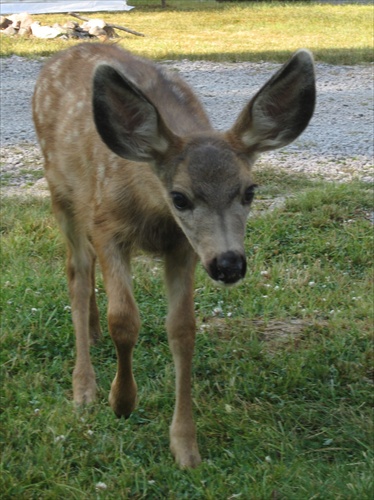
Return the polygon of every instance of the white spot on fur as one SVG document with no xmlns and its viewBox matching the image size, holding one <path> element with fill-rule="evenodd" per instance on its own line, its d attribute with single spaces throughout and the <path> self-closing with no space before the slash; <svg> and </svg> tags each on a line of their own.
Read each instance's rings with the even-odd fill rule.
<svg viewBox="0 0 374 500">
<path fill-rule="evenodd" d="M 105 173 L 106 169 L 104 164 L 100 164 L 98 167 L 97 171 L 98 173 L 98 180 L 102 182 L 105 177 Z"/>
</svg>

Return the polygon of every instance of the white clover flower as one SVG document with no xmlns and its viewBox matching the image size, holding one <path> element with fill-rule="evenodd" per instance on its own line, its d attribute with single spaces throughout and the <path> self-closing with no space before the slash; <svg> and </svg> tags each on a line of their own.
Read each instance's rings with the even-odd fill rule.
<svg viewBox="0 0 374 500">
<path fill-rule="evenodd" d="M 55 443 L 62 442 L 66 440 L 66 436 L 64 435 L 58 435 L 60 436 L 56 436 L 54 440 Z"/>
<path fill-rule="evenodd" d="M 106 483 L 102 482 L 98 482 L 97 484 L 96 482 L 95 489 L 98 490 L 106 490 L 107 488 L 107 487 Z"/>
<path fill-rule="evenodd" d="M 229 404 L 225 404 L 225 411 L 228 413 L 232 413 L 232 408 Z"/>
<path fill-rule="evenodd" d="M 313 281 L 311 281 L 307 284 L 311 287 L 313 287 L 317 284 Z"/>
</svg>

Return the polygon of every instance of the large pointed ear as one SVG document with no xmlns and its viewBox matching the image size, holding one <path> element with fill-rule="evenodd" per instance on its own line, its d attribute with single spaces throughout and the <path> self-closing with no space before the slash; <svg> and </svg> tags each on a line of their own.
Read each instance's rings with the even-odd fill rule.
<svg viewBox="0 0 374 500">
<path fill-rule="evenodd" d="M 288 144 L 298 137 L 306 127 L 314 112 L 316 91 L 315 86 L 314 65 L 311 53 L 306 50 L 299 50 L 261 89 L 242 111 L 233 127 L 228 134 L 238 147 L 249 153 L 258 153 L 282 147 Z"/>
<path fill-rule="evenodd" d="M 101 64 L 96 69 L 93 80 L 93 111 L 96 127 L 104 143 L 116 154 L 126 159 L 134 161 L 154 161 L 162 157 L 177 139 L 165 124 L 158 111 L 148 98 L 128 79 L 111 66 L 106 64 Z"/>
</svg>

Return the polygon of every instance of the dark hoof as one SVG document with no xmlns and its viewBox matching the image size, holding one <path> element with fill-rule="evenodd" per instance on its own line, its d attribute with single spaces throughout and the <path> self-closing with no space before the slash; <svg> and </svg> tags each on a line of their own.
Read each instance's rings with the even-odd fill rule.
<svg viewBox="0 0 374 500">
<path fill-rule="evenodd" d="M 90 331 L 90 345 L 94 346 L 98 344 L 101 341 L 102 337 L 100 329 L 99 331 Z"/>
<path fill-rule="evenodd" d="M 132 413 L 126 414 L 122 414 L 115 412 L 114 412 L 116 417 L 119 419 L 123 417 L 126 421 L 127 420 L 130 418 L 131 414 Z"/>
</svg>

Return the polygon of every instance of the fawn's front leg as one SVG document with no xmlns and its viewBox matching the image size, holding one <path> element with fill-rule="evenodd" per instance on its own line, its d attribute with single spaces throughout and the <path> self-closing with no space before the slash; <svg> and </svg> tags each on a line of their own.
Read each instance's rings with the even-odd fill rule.
<svg viewBox="0 0 374 500">
<path fill-rule="evenodd" d="M 196 331 L 193 296 L 194 274 L 196 263 L 196 257 L 190 248 L 185 248 L 167 255 L 165 261 L 165 272 L 169 309 L 166 324 L 170 348 L 173 356 L 176 378 L 176 397 L 174 414 L 170 430 L 170 447 L 177 463 L 182 467 L 196 467 L 201 461 L 196 438 L 196 429 L 192 413 L 191 379 L 192 369 L 192 362 Z"/>
<path fill-rule="evenodd" d="M 104 245 L 97 251 L 101 264 L 108 300 L 108 320 L 109 330 L 116 349 L 118 365 L 116 375 L 112 383 L 109 398 L 110 405 L 117 416 L 129 417 L 136 405 L 137 387 L 132 370 L 132 354 L 137 340 L 140 327 L 139 313 L 132 294 L 130 259 L 118 246 L 116 242 L 112 241 L 108 244 Z"/>
</svg>

